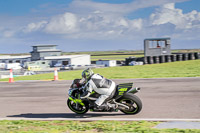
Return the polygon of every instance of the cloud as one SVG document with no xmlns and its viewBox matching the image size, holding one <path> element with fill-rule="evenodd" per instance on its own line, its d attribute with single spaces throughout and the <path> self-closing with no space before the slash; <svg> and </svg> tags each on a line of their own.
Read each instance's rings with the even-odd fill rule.
<svg viewBox="0 0 200 133">
<path fill-rule="evenodd" d="M 57 17 L 53 17 L 46 26 L 45 29 L 45 30 L 47 33 L 58 34 L 67 34 L 75 32 L 79 31 L 78 30 L 78 22 L 77 17 L 76 15 L 72 13 L 66 12 L 65 14 L 56 16 Z"/>
<path fill-rule="evenodd" d="M 153 25 L 159 25 L 163 24 L 170 23 L 175 25 L 177 29 L 181 29 L 186 30 L 191 29 L 195 27 L 196 28 L 200 28 L 200 12 L 198 12 L 195 10 L 186 14 L 183 14 L 182 10 L 180 9 L 176 9 L 174 3 L 164 4 L 161 8 L 158 9 L 156 13 L 151 14 L 150 19 L 151 20 Z"/>
<path fill-rule="evenodd" d="M 42 21 L 37 23 L 31 23 L 27 25 L 27 27 L 22 31 L 27 32 L 33 32 L 38 30 L 44 27 L 45 25 L 46 23 L 47 25 L 47 21 L 43 21 L 45 20 Z"/>
<path fill-rule="evenodd" d="M 90 12 L 96 10 L 100 11 L 104 13 L 106 13 L 113 14 L 111 13 L 118 14 L 126 14 L 135 11 L 139 9 L 144 8 L 155 6 L 158 6 L 169 3 L 174 3 L 178 2 L 189 1 L 187 0 L 152 0 L 134 0 L 133 2 L 122 4 L 114 4 L 102 3 L 94 2 L 90 0 L 76 0 L 72 2 L 69 7 L 69 10 L 76 13 L 80 13 L 82 14 Z"/>
<path fill-rule="evenodd" d="M 14 36 L 16 32 L 13 28 L 13 30 L 8 28 L 2 27 L 0 27 L 0 35 L 1 39 L 6 38 L 10 38 Z"/>
<path fill-rule="evenodd" d="M 123 40 L 124 42 L 133 41 L 142 42 L 143 38 L 158 37 L 170 37 L 173 39 L 177 39 L 198 40 L 200 37 L 200 13 L 195 10 L 184 14 L 182 10 L 175 8 L 175 3 L 167 3 L 170 2 L 180 2 L 186 0 L 148 0 L 150 1 L 142 0 L 136 0 L 130 3 L 126 4 L 110 4 L 93 2 L 88 0 L 84 1 L 76 0 L 71 3 L 68 7 L 65 12 L 54 16 L 48 17 L 44 17 L 41 19 L 35 19 L 31 22 L 22 27 L 18 28 L 14 33 L 11 29 L 5 29 L 0 28 L 4 37 L 11 37 L 16 35 L 14 34 L 20 35 L 20 37 L 33 40 L 44 41 L 50 37 L 52 42 L 52 40 L 56 40 L 55 43 L 59 40 L 99 40 L 97 41 L 106 40 L 116 41 Z M 142 8 L 150 7 L 158 5 L 160 6 L 147 18 L 130 19 L 125 16 L 130 13 Z"/>
<path fill-rule="evenodd" d="M 166 34 L 170 36 L 171 34 L 167 28 L 167 30 L 163 29 L 161 31 L 158 27 L 166 28 L 163 25 L 167 27 L 174 28 L 169 24 L 175 25 L 175 29 L 179 29 L 183 30 L 188 29 L 194 27 L 199 27 L 199 14 L 197 11 L 193 11 L 187 14 L 183 14 L 181 9 L 176 9 L 173 3 L 168 2 L 182 2 L 187 0 L 159 0 L 161 1 L 153 0 L 148 1 L 144 0 L 136 0 L 130 3 L 124 4 L 117 4 L 99 3 L 88 0 L 83 1 L 81 0 L 76 0 L 71 3 L 68 8 L 68 11 L 63 14 L 57 15 L 52 17 L 48 20 L 43 20 L 36 23 L 32 23 L 28 24 L 24 31 L 27 32 L 36 32 L 34 31 L 42 32 L 46 34 L 56 34 L 60 35 L 65 38 L 71 38 L 100 39 L 107 38 L 105 39 L 125 38 L 134 39 L 140 36 L 159 36 L 162 34 L 164 36 L 162 31 L 167 31 Z M 160 5 L 161 7 L 151 14 L 150 18 L 141 18 L 132 20 L 125 17 L 128 13 L 132 12 L 141 8 L 151 7 L 156 5 Z M 153 34 L 151 31 L 156 31 L 153 29 L 157 29 L 157 32 Z M 171 31 L 175 31 L 172 28 Z"/>
<path fill-rule="evenodd" d="M 3 32 L 3 36 L 7 38 L 12 37 L 15 33 L 16 32 L 9 30 L 7 30 Z"/>
<path fill-rule="evenodd" d="M 42 32 L 48 34 L 59 34 L 65 37 L 66 38 L 72 38 L 99 39 L 104 39 L 102 38 L 112 39 L 118 37 L 123 37 L 125 34 L 125 32 L 129 32 L 132 30 L 137 31 L 141 30 L 143 25 L 143 21 L 142 19 L 138 19 L 130 20 L 124 17 L 119 15 L 117 16 L 115 15 L 113 16 L 109 14 L 105 14 L 100 11 L 97 10 L 93 12 L 85 15 L 81 15 L 68 12 L 64 13 L 65 14 L 55 16 L 53 17 L 49 20 L 44 20 L 40 22 L 28 24 L 24 31 L 28 33 L 33 32 L 37 32 L 35 31 Z"/>
</svg>

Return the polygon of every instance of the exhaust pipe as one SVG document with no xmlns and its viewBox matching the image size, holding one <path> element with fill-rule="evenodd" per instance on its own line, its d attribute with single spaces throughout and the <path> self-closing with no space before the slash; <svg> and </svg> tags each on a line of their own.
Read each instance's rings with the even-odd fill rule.
<svg viewBox="0 0 200 133">
<path fill-rule="evenodd" d="M 141 88 L 138 87 L 130 89 L 127 93 L 131 93 L 134 94 L 140 91 L 140 89 Z"/>
<path fill-rule="evenodd" d="M 129 106 L 126 105 L 121 103 L 116 102 L 114 98 L 113 101 L 116 105 L 116 108 L 123 110 L 125 109 L 129 109 Z"/>
</svg>

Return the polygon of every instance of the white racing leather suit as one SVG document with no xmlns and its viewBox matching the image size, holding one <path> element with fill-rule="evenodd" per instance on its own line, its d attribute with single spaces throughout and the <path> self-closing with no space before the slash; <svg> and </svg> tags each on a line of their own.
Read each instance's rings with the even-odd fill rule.
<svg viewBox="0 0 200 133">
<path fill-rule="evenodd" d="M 85 96 L 81 98 L 86 98 L 90 96 L 90 94 L 93 90 L 99 94 L 101 94 L 101 96 L 94 102 L 99 106 L 101 106 L 106 99 L 110 96 L 115 89 L 115 82 L 111 81 L 112 80 L 107 79 L 102 76 L 98 74 L 93 74 L 90 79 L 86 84 L 85 86 L 86 90 L 87 92 L 88 90 L 88 94 Z"/>
</svg>

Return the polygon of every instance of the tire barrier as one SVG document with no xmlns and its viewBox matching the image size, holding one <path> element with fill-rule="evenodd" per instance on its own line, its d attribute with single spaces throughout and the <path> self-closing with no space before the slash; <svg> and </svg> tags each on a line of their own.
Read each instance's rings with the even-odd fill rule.
<svg viewBox="0 0 200 133">
<path fill-rule="evenodd" d="M 152 56 L 148 56 L 147 58 L 148 64 L 154 64 L 153 59 L 153 57 Z"/>
<path fill-rule="evenodd" d="M 183 59 L 181 60 L 185 61 L 188 60 L 188 53 L 184 53 L 186 54 L 183 54 Z"/>
<path fill-rule="evenodd" d="M 176 62 L 176 55 L 170 55 L 171 59 L 172 62 Z"/>
<path fill-rule="evenodd" d="M 126 58 L 126 60 L 125 64 L 128 65 L 130 65 L 128 64 L 132 61 L 143 61 L 144 64 L 153 64 L 169 62 L 184 61 L 198 59 L 200 59 L 200 53 L 196 52 L 197 53 L 184 53 L 180 54 L 180 53 L 168 55 L 153 56 L 137 57 L 139 58 L 133 57 L 135 58 L 129 57 L 131 58 Z"/>
<path fill-rule="evenodd" d="M 194 54 L 195 53 L 189 53 L 188 56 L 189 60 L 194 60 L 195 59 Z"/>
<path fill-rule="evenodd" d="M 178 61 L 182 61 L 182 54 L 177 54 L 176 57 L 177 62 Z"/>
<path fill-rule="evenodd" d="M 159 55 L 159 62 L 161 63 L 165 63 L 165 57 L 161 55 L 160 57 Z"/>
<path fill-rule="evenodd" d="M 157 56 L 153 56 L 153 60 L 154 64 L 160 63 L 159 62 L 159 57 Z"/>
<path fill-rule="evenodd" d="M 143 63 L 146 64 L 148 64 L 147 56 L 145 56 L 144 59 Z"/>
<path fill-rule="evenodd" d="M 171 58 L 170 55 L 165 55 L 165 62 L 171 62 Z"/>
<path fill-rule="evenodd" d="M 194 53 L 195 59 L 200 59 L 200 53 Z"/>
</svg>

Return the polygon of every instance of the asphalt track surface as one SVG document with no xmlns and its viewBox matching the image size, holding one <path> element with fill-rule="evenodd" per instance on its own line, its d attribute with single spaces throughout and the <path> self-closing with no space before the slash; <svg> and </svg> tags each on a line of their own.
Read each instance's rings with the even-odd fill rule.
<svg viewBox="0 0 200 133">
<path fill-rule="evenodd" d="M 20 81 L 12 83 L 4 82 L 0 82 L 0 120 L 6 119 L 9 120 L 17 120 L 21 119 L 36 120 L 146 120 L 175 121 L 173 120 L 180 121 L 178 120 L 200 121 L 200 78 L 164 78 L 160 79 L 121 79 L 113 80 L 117 83 L 121 83 L 134 82 L 134 86 L 138 86 L 141 87 L 141 91 L 135 94 L 142 100 L 143 106 L 142 110 L 139 114 L 133 115 L 125 115 L 119 111 L 120 112 L 105 112 L 101 113 L 97 112 L 89 112 L 83 115 L 78 115 L 70 111 L 66 105 L 68 89 L 72 81 Z"/>
</svg>

